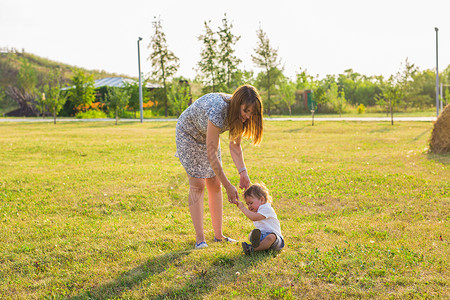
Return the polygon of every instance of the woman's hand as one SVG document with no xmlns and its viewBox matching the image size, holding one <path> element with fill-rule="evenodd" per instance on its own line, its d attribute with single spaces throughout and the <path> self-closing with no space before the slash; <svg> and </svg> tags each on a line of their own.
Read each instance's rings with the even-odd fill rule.
<svg viewBox="0 0 450 300">
<path fill-rule="evenodd" d="M 233 204 L 237 204 L 239 199 L 238 191 L 237 190 L 234 186 L 230 184 L 229 186 L 225 188 L 227 193 L 228 199 L 229 202 Z"/>
<path fill-rule="evenodd" d="M 250 185 L 250 179 L 248 175 L 246 170 L 240 173 L 240 181 L 239 188 L 242 189 L 247 189 Z"/>
</svg>

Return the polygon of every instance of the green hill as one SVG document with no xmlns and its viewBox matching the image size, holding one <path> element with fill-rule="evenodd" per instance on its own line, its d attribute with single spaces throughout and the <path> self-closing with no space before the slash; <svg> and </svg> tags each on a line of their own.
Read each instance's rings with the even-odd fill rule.
<svg viewBox="0 0 450 300">
<path fill-rule="evenodd" d="M 106 77 L 125 77 L 130 78 L 130 76 L 114 73 L 109 73 L 102 70 L 88 70 L 83 68 L 79 68 L 71 65 L 55 61 L 32 54 L 24 51 L 20 52 L 15 49 L 2 49 L 0 56 L 0 115 L 17 108 L 17 104 L 7 96 L 5 91 L 8 86 L 17 86 L 17 77 L 24 60 L 28 61 L 31 66 L 36 70 L 37 75 L 38 89 L 49 75 L 51 70 L 60 67 L 63 84 L 70 84 L 73 74 L 72 69 L 75 68 L 80 69 L 85 73 L 93 76 L 94 80 Z"/>
</svg>

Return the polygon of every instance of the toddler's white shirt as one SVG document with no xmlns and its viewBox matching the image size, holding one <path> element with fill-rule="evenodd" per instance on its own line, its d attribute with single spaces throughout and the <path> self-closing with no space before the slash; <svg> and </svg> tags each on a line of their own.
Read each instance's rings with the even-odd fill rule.
<svg viewBox="0 0 450 300">
<path fill-rule="evenodd" d="M 280 225 L 280 223 L 275 212 L 270 203 L 267 203 L 263 204 L 259 207 L 257 212 L 265 217 L 265 219 L 253 222 L 256 228 L 260 229 L 263 232 L 271 232 L 275 233 L 281 237 L 282 237 Z"/>
</svg>

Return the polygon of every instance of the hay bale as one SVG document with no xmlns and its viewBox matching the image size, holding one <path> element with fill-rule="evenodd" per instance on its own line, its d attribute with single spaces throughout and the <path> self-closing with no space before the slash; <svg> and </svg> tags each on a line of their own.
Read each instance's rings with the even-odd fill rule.
<svg viewBox="0 0 450 300">
<path fill-rule="evenodd" d="M 441 154 L 450 152 L 450 104 L 448 104 L 441 113 L 438 117 L 434 124 L 434 127 L 431 135 L 430 144 L 430 151 L 434 153 Z"/>
</svg>

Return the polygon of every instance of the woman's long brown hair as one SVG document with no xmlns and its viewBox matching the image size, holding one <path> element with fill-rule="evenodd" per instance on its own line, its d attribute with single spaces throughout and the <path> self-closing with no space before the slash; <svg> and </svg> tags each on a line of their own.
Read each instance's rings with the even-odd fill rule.
<svg viewBox="0 0 450 300">
<path fill-rule="evenodd" d="M 234 141 L 243 136 L 251 140 L 255 146 L 261 142 L 263 134 L 263 107 L 261 98 L 256 88 L 250 85 L 243 85 L 235 90 L 231 98 L 227 117 L 228 121 L 230 140 Z M 240 114 L 241 105 L 245 105 L 245 108 L 250 107 L 254 107 L 254 115 L 243 124 L 241 119 Z"/>
</svg>

